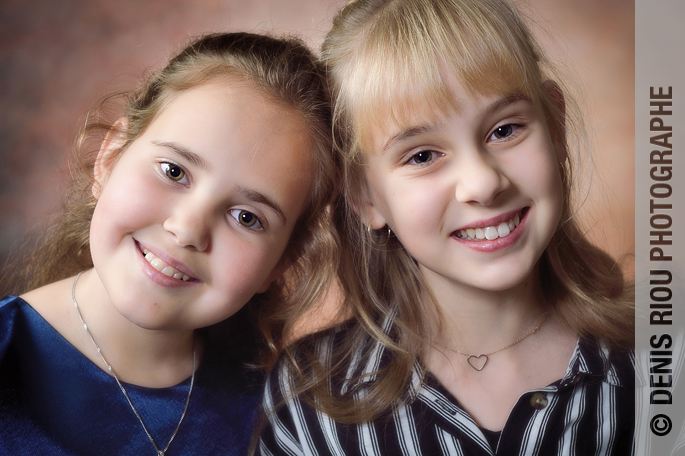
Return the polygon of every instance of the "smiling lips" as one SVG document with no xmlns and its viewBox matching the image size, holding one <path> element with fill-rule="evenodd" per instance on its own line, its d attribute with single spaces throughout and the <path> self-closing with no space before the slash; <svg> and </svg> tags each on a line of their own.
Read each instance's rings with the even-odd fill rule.
<svg viewBox="0 0 685 456">
<path fill-rule="evenodd" d="M 178 280 L 187 281 L 193 280 L 192 278 L 178 271 L 174 268 L 165 263 L 164 261 L 157 257 L 148 250 L 144 248 L 142 250 L 144 254 L 146 261 L 154 268 L 158 271 L 167 276 Z"/>
<path fill-rule="evenodd" d="M 516 213 L 513 217 L 496 225 L 482 227 L 463 229 L 456 231 L 455 234 L 458 238 L 471 241 L 476 241 L 493 240 L 507 236 L 519 225 L 520 221 L 519 213 Z"/>
</svg>

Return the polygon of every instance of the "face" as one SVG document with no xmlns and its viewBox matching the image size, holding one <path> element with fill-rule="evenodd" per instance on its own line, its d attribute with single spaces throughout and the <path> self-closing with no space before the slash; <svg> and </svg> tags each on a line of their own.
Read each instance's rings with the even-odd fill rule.
<svg viewBox="0 0 685 456">
<path fill-rule="evenodd" d="M 236 312 L 257 292 L 264 291 L 283 269 L 281 258 L 296 222 L 304 208 L 311 183 L 309 154 L 311 149 L 303 120 L 298 114 L 274 103 L 246 83 L 233 80 L 220 80 L 196 87 L 174 96 L 147 128 L 122 154 L 114 165 L 111 159 L 121 141 L 120 137 L 110 135 L 103 145 L 95 168 L 98 184 L 94 188 L 97 203 L 91 225 L 91 251 L 96 272 L 113 306 L 130 321 L 144 328 L 199 328 L 222 321 Z"/>
<path fill-rule="evenodd" d="M 454 109 L 445 115 L 436 114 L 427 104 L 414 107 L 414 116 L 401 126 L 395 125 L 375 129 L 368 137 L 366 156 L 369 196 L 366 217 L 373 229 L 381 229 L 386 223 L 417 262 L 425 278 L 434 290 L 449 286 L 468 290 L 503 291 L 521 284 L 530 275 L 556 229 L 562 209 L 562 188 L 558 164 L 564 152 L 556 153 L 547 121 L 540 107 L 521 96 L 469 96 L 453 77 L 450 87 L 457 101 Z"/>
</svg>

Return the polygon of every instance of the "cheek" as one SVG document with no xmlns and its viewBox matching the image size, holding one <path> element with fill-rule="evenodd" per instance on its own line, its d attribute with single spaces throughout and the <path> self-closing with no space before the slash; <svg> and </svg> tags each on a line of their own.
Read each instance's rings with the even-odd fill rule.
<svg viewBox="0 0 685 456">
<path fill-rule="evenodd" d="M 524 154 L 520 154 L 511 157 L 506 164 L 507 173 L 511 173 L 507 177 L 512 178 L 520 186 L 535 194 L 550 192 L 559 192 L 561 188 L 561 181 L 559 163 L 553 150 L 550 144 L 545 141 L 540 141 L 537 143 L 531 144 Z"/>
<path fill-rule="evenodd" d="M 120 179 L 108 182 L 96 206 L 96 211 L 98 206 L 112 218 L 112 224 L 136 225 L 158 219 L 170 202 L 169 194 L 143 176 L 137 179 Z"/>
<path fill-rule="evenodd" d="M 91 222 L 90 235 L 91 251 L 95 254 L 117 247 L 126 236 L 134 232 L 163 222 L 164 214 L 169 203 L 168 198 L 153 185 L 143 179 L 120 179 L 114 174 L 106 184 L 97 202 Z"/>
<path fill-rule="evenodd" d="M 225 290 L 232 299 L 238 299 L 247 302 L 256 292 L 266 279 L 278 262 L 281 256 L 281 248 L 272 245 L 270 249 L 263 245 L 258 245 L 248 242 L 243 239 L 232 239 L 215 248 L 214 262 L 212 270 L 214 271 L 214 281 L 222 284 L 221 288 Z"/>
<path fill-rule="evenodd" d="M 447 205 L 451 199 L 452 193 L 437 182 L 429 183 L 421 179 L 405 180 L 399 185 L 386 189 L 383 197 L 390 225 L 393 230 L 403 244 L 408 245 L 417 241 L 441 228 Z"/>
<path fill-rule="evenodd" d="M 517 183 L 522 193 L 533 201 L 544 210 L 545 222 L 556 226 L 561 216 L 563 204 L 563 189 L 559 167 L 559 165 L 554 154 L 550 151 L 548 154 L 535 156 L 526 162 L 529 166 L 519 163 L 517 165 Z"/>
<path fill-rule="evenodd" d="M 547 196 L 551 204 L 558 206 L 561 210 L 562 200 L 562 195 L 563 191 L 559 166 L 555 160 L 547 163 L 544 169 L 537 178 L 536 183 L 541 192 Z"/>
<path fill-rule="evenodd" d="M 89 239 L 91 255 L 95 261 L 102 249 L 104 249 L 107 242 L 106 242 L 109 226 L 105 221 L 105 215 L 104 217 L 102 206 L 98 204 L 95 209 L 91 221 L 90 226 Z"/>
</svg>

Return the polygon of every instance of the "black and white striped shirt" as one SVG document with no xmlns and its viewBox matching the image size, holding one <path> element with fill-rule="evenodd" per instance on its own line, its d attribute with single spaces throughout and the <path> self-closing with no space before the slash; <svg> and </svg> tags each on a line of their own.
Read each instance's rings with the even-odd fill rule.
<svg viewBox="0 0 685 456">
<path fill-rule="evenodd" d="M 289 398 L 282 407 L 284 397 L 290 397 L 290 376 L 285 363 L 279 363 L 269 376 L 264 395 L 265 425 L 260 436 L 257 453 L 264 456 L 279 455 L 330 455 L 334 456 L 353 455 L 526 455 L 572 455 L 593 456 L 634 454 L 634 356 L 632 352 L 610 353 L 605 347 L 580 340 L 577 345 L 564 378 L 550 385 L 524 393 L 515 404 L 501 433 L 494 433 L 480 429 L 473 420 L 429 372 L 424 376 L 417 362 L 412 377 L 412 389 L 415 393 L 414 400 L 395 409 L 390 419 L 355 425 L 340 424 L 297 398 Z M 374 372 L 386 351 L 377 341 L 368 359 L 355 358 L 348 368 L 349 378 L 359 378 L 354 374 Z M 317 340 L 318 348 L 324 360 L 337 338 L 346 337 L 347 331 L 338 329 Z M 344 394 L 352 385 L 345 381 L 332 387 Z M 357 382 L 375 381 L 372 375 Z"/>
</svg>

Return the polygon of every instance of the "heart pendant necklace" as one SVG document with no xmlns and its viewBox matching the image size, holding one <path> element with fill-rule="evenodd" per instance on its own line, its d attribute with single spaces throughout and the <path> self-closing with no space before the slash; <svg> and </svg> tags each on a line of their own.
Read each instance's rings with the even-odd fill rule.
<svg viewBox="0 0 685 456">
<path fill-rule="evenodd" d="M 505 350 L 517 344 L 538 331 L 550 315 L 547 313 L 539 324 L 531 329 L 530 331 L 513 342 L 506 346 L 491 352 L 477 355 L 473 354 L 465 353 L 455 349 L 441 345 L 443 347 L 463 356 L 466 356 L 468 364 L 475 370 L 480 372 L 486 367 L 489 361 L 489 356 Z"/>
</svg>

